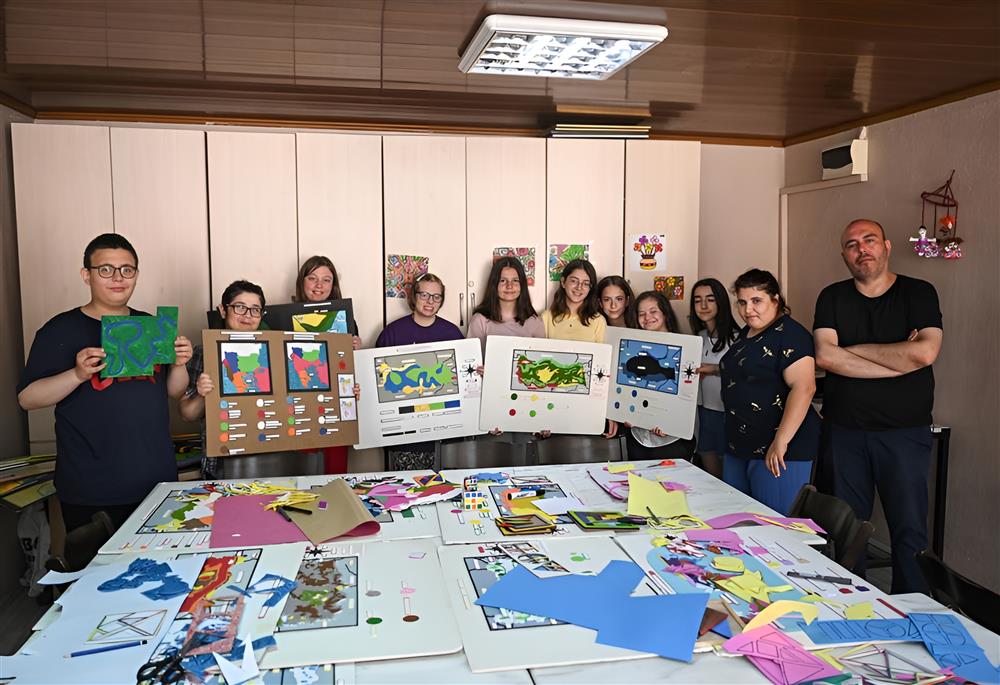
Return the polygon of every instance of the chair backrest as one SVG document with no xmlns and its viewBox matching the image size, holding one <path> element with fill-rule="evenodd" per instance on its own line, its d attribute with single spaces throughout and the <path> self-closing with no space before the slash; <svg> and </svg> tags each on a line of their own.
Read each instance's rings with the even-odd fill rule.
<svg viewBox="0 0 1000 685">
<path fill-rule="evenodd" d="M 939 602 L 961 613 L 994 633 L 1000 632 L 1000 595 L 959 574 L 945 564 L 929 550 L 924 550 L 916 554 L 917 560 L 925 579 L 930 587 L 932 596 Z"/>
<path fill-rule="evenodd" d="M 83 570 L 97 554 L 102 545 L 110 539 L 115 532 L 115 528 L 108 514 L 102 510 L 92 515 L 91 521 L 68 532 L 66 536 L 63 556 L 58 559 L 62 566 L 67 572 Z"/>
<path fill-rule="evenodd" d="M 256 454 L 239 457 L 228 457 L 220 459 L 222 476 L 227 479 L 256 478 L 267 478 L 291 476 L 320 475 L 325 473 L 323 453 L 318 451 L 296 451 Z"/>
<path fill-rule="evenodd" d="M 807 484 L 801 490 L 790 511 L 790 516 L 812 519 L 826 531 L 832 546 L 831 557 L 841 565 L 849 569 L 854 568 L 866 552 L 868 542 L 874 531 L 874 526 L 869 522 L 859 520 L 846 502 L 836 497 L 818 492 L 814 486 Z"/>
<path fill-rule="evenodd" d="M 522 443 L 513 444 L 485 438 L 476 440 L 467 440 L 439 443 L 438 451 L 440 468 L 451 469 L 492 468 L 510 466 L 522 466 L 527 465 L 526 444 Z"/>
<path fill-rule="evenodd" d="M 572 435 L 558 435 L 534 443 L 538 464 L 602 463 L 612 461 L 622 461 L 624 452 L 623 447 L 623 438 L 606 439 L 602 436 Z"/>
</svg>

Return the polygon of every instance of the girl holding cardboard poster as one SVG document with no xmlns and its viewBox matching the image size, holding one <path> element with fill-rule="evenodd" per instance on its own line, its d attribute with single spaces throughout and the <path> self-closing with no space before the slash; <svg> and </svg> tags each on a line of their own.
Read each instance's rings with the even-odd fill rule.
<svg viewBox="0 0 1000 685">
<path fill-rule="evenodd" d="M 561 275 L 559 287 L 554 294 L 551 307 L 542 314 L 546 338 L 603 343 L 607 325 L 599 306 L 595 286 L 597 282 L 596 271 L 588 260 L 576 259 L 568 262 Z"/>
<path fill-rule="evenodd" d="M 651 430 L 633 426 L 627 422 L 623 424 L 629 431 L 625 433 L 628 459 L 681 459 L 690 460 L 693 454 L 694 444 L 692 440 L 686 440 L 668 435 L 656 426 Z M 642 292 L 636 299 L 635 304 L 636 315 L 639 326 L 642 330 L 669 333 L 679 333 L 678 322 L 669 302 L 662 292 L 655 291 Z"/>
<path fill-rule="evenodd" d="M 545 338 L 545 327 L 532 305 L 526 277 L 522 263 L 516 258 L 507 256 L 499 259 L 494 262 L 488 279 L 482 301 L 475 309 L 468 328 L 468 338 L 479 338 L 485 355 L 486 338 L 491 335 Z"/>
<path fill-rule="evenodd" d="M 380 334 L 376 342 L 376 348 L 464 339 L 460 329 L 451 322 L 437 316 L 444 302 L 445 286 L 439 277 L 431 273 L 425 273 L 417 278 L 407 293 L 407 301 L 412 313 L 389 324 Z M 392 470 L 415 470 L 433 468 L 435 452 L 435 443 L 431 441 L 392 446 L 387 449 Z"/>
</svg>

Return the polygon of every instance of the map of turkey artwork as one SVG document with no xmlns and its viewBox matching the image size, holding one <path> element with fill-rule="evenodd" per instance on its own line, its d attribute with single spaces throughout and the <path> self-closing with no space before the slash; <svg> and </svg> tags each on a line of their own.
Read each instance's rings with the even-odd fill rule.
<svg viewBox="0 0 1000 685">
<path fill-rule="evenodd" d="M 271 370 L 267 343 L 254 341 L 221 342 L 219 352 L 220 376 L 222 383 L 222 396 L 252 394 L 269 394 L 271 390 Z"/>
<path fill-rule="evenodd" d="M 285 353 L 287 369 L 288 391 L 303 391 L 308 390 L 329 391 L 331 388 L 327 346 L 325 342 L 285 342 Z"/>
</svg>

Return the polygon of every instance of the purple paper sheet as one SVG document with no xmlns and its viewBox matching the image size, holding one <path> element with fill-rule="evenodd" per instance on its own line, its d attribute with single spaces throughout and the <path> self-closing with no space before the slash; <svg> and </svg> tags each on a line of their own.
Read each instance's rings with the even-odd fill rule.
<svg viewBox="0 0 1000 685">
<path fill-rule="evenodd" d="M 215 503 L 210 542 L 211 548 L 256 545 L 279 544 L 309 540 L 300 528 L 293 523 L 284 519 L 278 512 L 264 509 L 264 505 L 274 499 L 277 495 L 244 495 L 219 498 Z"/>
</svg>

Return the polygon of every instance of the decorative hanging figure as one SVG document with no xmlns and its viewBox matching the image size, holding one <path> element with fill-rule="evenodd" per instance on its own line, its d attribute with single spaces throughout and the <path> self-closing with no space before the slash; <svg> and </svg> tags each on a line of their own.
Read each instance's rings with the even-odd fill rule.
<svg viewBox="0 0 1000 685">
<path fill-rule="evenodd" d="M 921 224 L 917 236 L 910 238 L 916 255 L 927 258 L 941 258 L 953 260 L 962 258 L 961 238 L 957 236 L 958 204 L 951 187 L 955 172 L 953 169 L 948 179 L 941 187 L 931 191 L 921 192 L 922 206 Z M 933 208 L 933 234 L 928 237 L 926 216 Z M 942 216 L 938 216 L 939 212 L 943 212 Z"/>
</svg>

